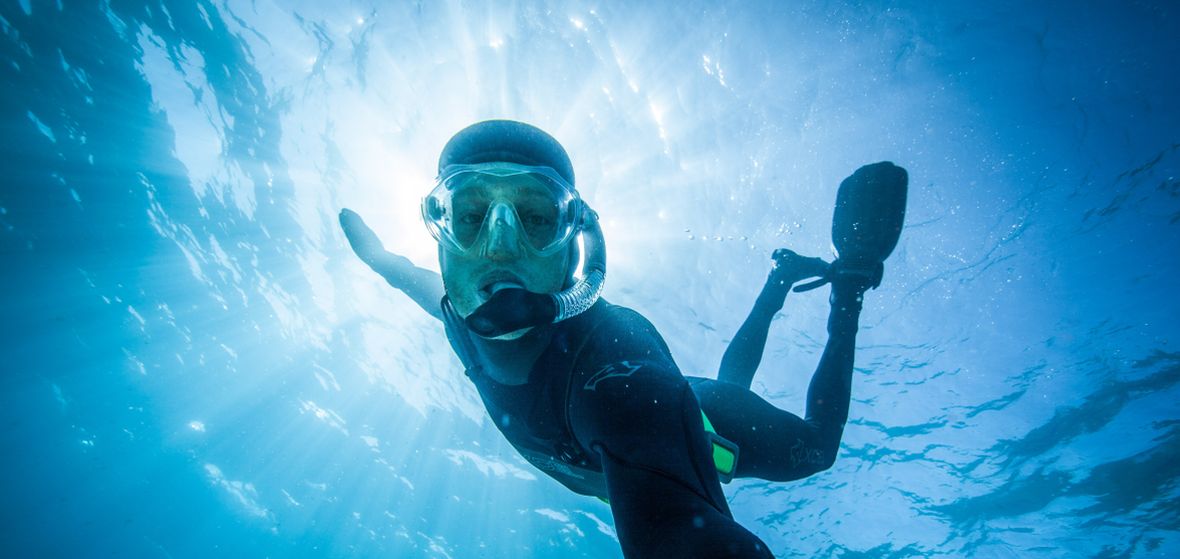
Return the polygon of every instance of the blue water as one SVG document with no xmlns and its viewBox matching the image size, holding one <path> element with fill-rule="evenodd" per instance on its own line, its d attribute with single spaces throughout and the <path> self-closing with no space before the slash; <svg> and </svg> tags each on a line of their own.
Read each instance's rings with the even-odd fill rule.
<svg viewBox="0 0 1180 559">
<path fill-rule="evenodd" d="M 0 555 L 8 557 L 620 557 L 609 508 L 569 493 L 518 458 L 489 422 L 436 323 L 354 258 L 335 223 L 339 207 L 360 211 L 392 250 L 436 270 L 436 248 L 417 217 L 417 200 L 429 189 L 438 152 L 451 133 L 482 118 L 517 117 L 553 132 L 571 151 L 582 192 L 602 216 L 611 257 L 606 298 L 636 308 L 657 324 L 684 372 L 712 375 L 780 246 L 830 258 L 830 215 L 839 181 L 862 163 L 891 159 L 911 171 L 906 231 L 863 315 L 850 421 L 835 468 L 788 485 L 743 479 L 725 488 L 736 516 L 783 557 L 1174 557 L 1180 555 L 1180 297 L 1180 142 L 1179 13 L 1169 2 L 1022 3 L 669 2 L 638 7 L 620 2 L 109 2 L 6 0 L 1 4 L 0 342 L 4 357 L 0 382 Z M 774 326 L 755 391 L 797 413 L 825 336 L 826 290 L 792 297 Z"/>
</svg>

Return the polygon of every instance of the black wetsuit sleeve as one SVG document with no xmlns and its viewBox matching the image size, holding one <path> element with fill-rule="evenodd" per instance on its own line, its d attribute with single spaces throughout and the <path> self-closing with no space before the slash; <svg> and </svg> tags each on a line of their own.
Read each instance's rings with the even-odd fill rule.
<svg viewBox="0 0 1180 559">
<path fill-rule="evenodd" d="M 618 307 L 591 334 L 577 358 L 568 393 L 570 428 L 580 446 L 589 450 L 600 463 L 607 480 L 607 489 L 623 553 L 628 559 L 666 557 L 691 558 L 743 558 L 771 556 L 764 543 L 733 520 L 720 487 L 696 397 L 674 363 L 662 338 L 648 321 L 633 311 Z"/>
</svg>

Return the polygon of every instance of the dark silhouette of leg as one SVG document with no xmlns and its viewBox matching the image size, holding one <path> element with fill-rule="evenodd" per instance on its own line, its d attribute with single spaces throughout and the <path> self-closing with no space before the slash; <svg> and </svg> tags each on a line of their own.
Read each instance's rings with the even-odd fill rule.
<svg viewBox="0 0 1180 559">
<path fill-rule="evenodd" d="M 772 255 L 776 262 L 768 277 L 749 314 L 735 335 L 722 358 L 718 376 L 718 380 L 748 389 L 762 358 L 770 326 L 775 314 L 783 308 L 785 299 L 791 287 L 791 282 L 784 267 L 778 264 L 783 253 L 780 249 Z"/>
<path fill-rule="evenodd" d="M 828 329 L 829 338 L 808 388 L 805 418 L 777 408 L 744 386 L 702 378 L 689 377 L 689 381 L 704 411 L 720 435 L 737 444 L 740 448 L 736 477 L 755 477 L 772 481 L 785 481 L 799 479 L 829 468 L 835 460 L 849 411 L 850 395 L 858 317 L 862 306 L 863 280 L 857 278 L 852 281 L 837 280 L 833 284 Z"/>
</svg>

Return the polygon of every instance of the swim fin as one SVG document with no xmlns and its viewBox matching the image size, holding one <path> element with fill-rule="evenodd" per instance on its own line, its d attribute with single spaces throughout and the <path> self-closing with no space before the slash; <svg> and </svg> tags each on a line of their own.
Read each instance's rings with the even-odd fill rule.
<svg viewBox="0 0 1180 559">
<path fill-rule="evenodd" d="M 863 166 L 842 182 L 838 190 L 832 228 L 832 238 L 840 259 L 852 267 L 870 267 L 882 262 L 892 253 L 899 239 L 904 222 L 908 185 L 908 175 L 905 169 L 890 162 L 882 162 Z"/>
<path fill-rule="evenodd" d="M 869 288 L 879 286 L 883 273 L 883 261 L 894 251 L 903 227 L 908 188 L 908 174 L 905 169 L 890 162 L 880 162 L 863 166 L 839 185 L 833 218 L 832 239 L 838 253 L 838 259 L 821 279 L 795 287 L 796 292 L 808 291 L 829 282 L 837 274 L 865 275 Z"/>
</svg>

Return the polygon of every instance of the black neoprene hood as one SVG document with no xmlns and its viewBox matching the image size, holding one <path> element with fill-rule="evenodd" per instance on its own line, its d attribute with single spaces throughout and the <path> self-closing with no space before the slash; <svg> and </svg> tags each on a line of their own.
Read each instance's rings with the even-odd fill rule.
<svg viewBox="0 0 1180 559">
<path fill-rule="evenodd" d="M 522 122 L 510 120 L 486 120 L 468 126 L 453 136 L 444 147 L 439 160 L 438 170 L 441 177 L 448 166 L 500 162 L 531 166 L 542 166 L 551 168 L 571 185 L 575 185 L 574 171 L 569 156 L 559 142 L 549 134 L 534 126 Z"/>
</svg>

